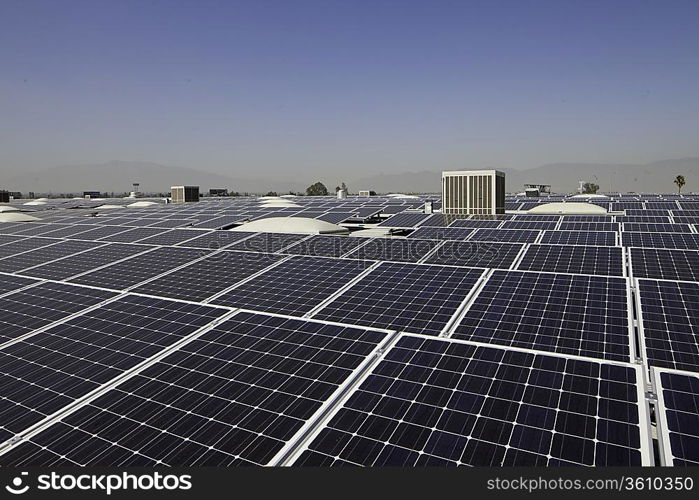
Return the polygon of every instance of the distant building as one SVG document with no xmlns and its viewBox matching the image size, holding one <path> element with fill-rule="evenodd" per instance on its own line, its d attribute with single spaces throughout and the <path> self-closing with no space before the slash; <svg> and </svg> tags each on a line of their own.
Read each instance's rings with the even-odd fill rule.
<svg viewBox="0 0 699 500">
<path fill-rule="evenodd" d="M 0 203 L 9 203 L 10 201 L 10 195 L 9 191 L 4 190 L 0 190 Z"/>
<path fill-rule="evenodd" d="M 94 197 L 98 198 L 101 197 L 101 192 L 99 191 L 84 191 L 83 193 L 83 197 L 87 198 L 88 197 Z"/>
<path fill-rule="evenodd" d="M 476 170 L 472 171 L 442 171 L 442 211 L 446 214 L 500 214 L 505 212 L 505 173 L 494 170 Z"/>
<path fill-rule="evenodd" d="M 199 202 L 199 186 L 171 186 L 171 193 L 172 203 Z"/>
<path fill-rule="evenodd" d="M 211 188 L 213 189 L 209 189 L 209 196 L 214 197 L 228 196 L 230 194 L 229 193 L 228 189 L 220 188 Z"/>
<path fill-rule="evenodd" d="M 371 196 L 371 192 L 368 190 L 361 190 L 358 192 L 358 196 L 363 197 L 367 197 Z"/>
<path fill-rule="evenodd" d="M 22 199 L 22 193 L 20 192 L 11 192 L 9 193 L 12 198 L 16 200 Z"/>
</svg>

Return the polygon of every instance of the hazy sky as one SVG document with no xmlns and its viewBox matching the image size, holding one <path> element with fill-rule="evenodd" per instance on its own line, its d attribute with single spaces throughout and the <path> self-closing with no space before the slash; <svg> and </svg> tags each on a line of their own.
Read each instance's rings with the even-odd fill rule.
<svg viewBox="0 0 699 500">
<path fill-rule="evenodd" d="M 256 0 L 244 1 L 66 1 L 0 0 L 0 168 L 5 174 L 65 164 L 96 163 L 114 159 L 149 161 L 254 177 L 294 178 L 299 172 L 353 171 L 346 179 L 368 174 L 460 167 L 526 168 L 557 161 L 612 162 L 645 162 L 672 157 L 699 156 L 699 0 L 685 1 L 409 1 Z"/>
</svg>

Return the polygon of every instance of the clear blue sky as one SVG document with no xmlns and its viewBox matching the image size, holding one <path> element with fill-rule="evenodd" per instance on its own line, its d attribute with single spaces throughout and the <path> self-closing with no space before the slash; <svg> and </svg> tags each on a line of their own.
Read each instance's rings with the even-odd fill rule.
<svg viewBox="0 0 699 500">
<path fill-rule="evenodd" d="M 391 173 L 458 167 L 525 168 L 556 161 L 645 162 L 672 157 L 699 156 L 699 1 L 464 1 L 292 1 L 118 1 L 0 0 L 0 168 L 7 173 L 64 164 L 95 163 L 115 159 L 152 161 L 219 172 L 288 178 L 334 169 L 350 178 L 378 172 Z"/>
</svg>

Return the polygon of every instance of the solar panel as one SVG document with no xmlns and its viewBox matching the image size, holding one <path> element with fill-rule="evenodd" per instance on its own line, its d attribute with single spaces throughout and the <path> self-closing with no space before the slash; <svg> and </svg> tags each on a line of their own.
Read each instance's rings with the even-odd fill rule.
<svg viewBox="0 0 699 500">
<path fill-rule="evenodd" d="M 307 239 L 301 241 L 283 250 L 284 253 L 295 254 L 319 256 L 339 257 L 347 253 L 367 241 L 365 238 L 352 238 L 344 236 L 314 235 Z"/>
<path fill-rule="evenodd" d="M 3 404 L 0 408 L 0 437 L 4 441 L 106 383 L 117 376 L 211 322 L 225 313 L 223 309 L 136 296 L 126 296 L 8 346 L 0 350 L 0 384 L 2 388 Z"/>
<path fill-rule="evenodd" d="M 338 224 L 354 217 L 356 212 L 329 212 L 318 216 L 314 218 L 320 220 L 334 224 Z"/>
<path fill-rule="evenodd" d="M 54 465 L 64 459 L 73 464 L 90 465 L 117 465 L 222 466 L 269 463 L 334 393 L 338 388 L 384 339 L 385 333 L 369 330 L 241 312 L 88 404 L 0 457 L 0 463 L 18 465 Z"/>
<path fill-rule="evenodd" d="M 378 226 L 383 227 L 398 227 L 411 228 L 416 226 L 430 217 L 430 214 L 418 213 L 399 213 L 380 223 Z"/>
<path fill-rule="evenodd" d="M 442 331 L 482 274 L 482 270 L 442 266 L 384 262 L 316 313 L 315 318 L 352 324 L 436 335 Z"/>
<path fill-rule="evenodd" d="M 521 261 L 517 266 L 517 270 L 543 271 L 554 272 L 620 276 L 624 276 L 624 266 L 622 250 L 620 247 L 590 246 L 560 245 L 535 245 L 528 247 Z"/>
<path fill-rule="evenodd" d="M 138 241 L 138 243 L 160 245 L 175 245 L 179 243 L 185 242 L 201 235 L 204 231 L 191 230 L 185 229 L 173 229 Z"/>
<path fill-rule="evenodd" d="M 73 225 L 65 226 L 55 225 L 53 230 L 44 234 L 49 237 L 60 238 L 65 238 L 76 237 L 81 233 L 94 229 L 99 228 L 99 226 L 95 225 L 77 225 Z"/>
<path fill-rule="evenodd" d="M 8 243 L 11 243 L 25 239 L 24 237 L 16 235 L 8 235 L 0 234 L 0 246 L 4 245 Z"/>
<path fill-rule="evenodd" d="M 175 245 L 194 248 L 202 248 L 216 250 L 227 246 L 249 236 L 256 234 L 251 232 L 220 230 L 214 231 L 204 231 L 200 232 L 201 236 L 186 240 Z"/>
<path fill-rule="evenodd" d="M 611 211 L 622 211 L 630 209 L 643 209 L 645 208 L 642 202 L 638 201 L 627 201 L 623 202 L 611 202 Z"/>
<path fill-rule="evenodd" d="M 407 236 L 408 239 L 432 239 L 439 240 L 443 239 L 460 240 L 466 240 L 473 231 L 472 229 L 445 227 L 420 227 Z"/>
<path fill-rule="evenodd" d="M 691 281 L 699 281 L 699 251 L 685 250 L 644 248 L 630 248 L 633 277 L 639 277 Z"/>
<path fill-rule="evenodd" d="M 5 274 L 0 273 L 0 294 L 4 294 L 11 291 L 24 287 L 36 282 L 36 280 L 31 279 L 22 277 Z"/>
<path fill-rule="evenodd" d="M 106 241 L 128 243 L 139 242 L 148 238 L 165 233 L 171 230 L 164 228 L 140 227 L 101 238 L 101 241 Z"/>
<path fill-rule="evenodd" d="M 456 221 L 462 221 L 467 220 L 470 216 L 466 215 L 444 214 L 439 213 L 437 214 L 432 214 L 421 223 L 420 222 L 420 227 L 444 227 L 449 225 Z"/>
<path fill-rule="evenodd" d="M 300 465 L 431 466 L 441 465 L 510 466 L 574 465 L 601 466 L 650 464 L 649 439 L 644 425 L 647 417 L 638 383 L 643 380 L 640 366 L 604 363 L 559 356 L 522 352 L 444 340 L 404 335 L 324 426 L 294 463 Z"/>
<path fill-rule="evenodd" d="M 505 205 L 505 209 L 508 210 L 514 210 L 512 211 L 520 210 L 522 203 L 520 202 L 506 202 Z"/>
<path fill-rule="evenodd" d="M 112 263 L 119 260 L 127 258 L 153 248 L 149 246 L 114 243 L 110 243 L 77 255 L 70 255 L 61 259 L 21 271 L 23 275 L 47 279 L 62 280 Z"/>
<path fill-rule="evenodd" d="M 0 259 L 0 271 L 9 272 L 16 272 L 51 261 L 83 251 L 100 246 L 101 243 L 86 241 L 61 241 L 58 243 L 15 255 Z"/>
<path fill-rule="evenodd" d="M 489 279 L 456 327 L 453 336 L 460 339 L 618 361 L 630 361 L 630 347 L 631 343 L 626 280 L 621 278 L 504 271 L 496 271 Z"/>
<path fill-rule="evenodd" d="M 134 289 L 135 292 L 194 301 L 200 301 L 208 298 L 242 280 L 268 267 L 284 257 L 281 256 L 251 252 L 235 252 L 223 251 L 172 272 L 152 281 L 146 283 Z"/>
<path fill-rule="evenodd" d="M 683 210 L 699 210 L 699 202 L 695 201 L 685 201 L 683 200 L 678 202 L 680 206 Z"/>
<path fill-rule="evenodd" d="M 208 251 L 201 249 L 192 249 L 172 247 L 161 247 L 147 253 L 137 255 L 126 260 L 121 261 L 95 271 L 72 278 L 68 281 L 112 289 L 121 290 L 137 284 L 208 254 Z"/>
<path fill-rule="evenodd" d="M 639 279 L 641 329 L 645 360 L 652 366 L 687 370 L 695 372 L 699 371 L 699 285 L 694 283 L 685 283 Z"/>
<path fill-rule="evenodd" d="M 616 246 L 616 232 L 586 231 L 545 231 L 541 240 L 542 244 L 567 245 L 609 246 Z"/>
<path fill-rule="evenodd" d="M 457 241 L 447 241 L 442 245 L 424 262 L 435 264 L 490 268 L 509 268 L 517 257 L 524 245 L 516 243 L 484 242 L 467 241 L 463 242 Z"/>
<path fill-rule="evenodd" d="M 111 237 L 132 230 L 132 228 L 121 226 L 106 226 L 86 231 L 74 236 L 74 238 L 78 239 L 87 240 L 98 240 L 104 238 Z"/>
<path fill-rule="evenodd" d="M 540 233 L 538 230 L 488 229 L 477 229 L 469 238 L 469 240 L 480 241 L 494 241 L 507 242 L 528 243 L 532 243 L 536 240 Z"/>
<path fill-rule="evenodd" d="M 309 312 L 362 273 L 366 269 L 375 262 L 372 261 L 299 256 L 283 262 L 213 300 L 212 303 L 229 306 L 299 316 Z"/>
<path fill-rule="evenodd" d="M 655 376 L 656 392 L 658 396 L 658 402 L 656 409 L 658 424 L 658 432 L 661 449 L 664 453 L 664 465 L 675 466 L 699 466 L 699 377 L 693 374 L 663 370 L 655 370 Z"/>
<path fill-rule="evenodd" d="M 683 233 L 633 232 L 621 232 L 622 246 L 643 247 L 649 247 L 675 249 L 699 249 L 699 235 L 691 233 Z"/>
<path fill-rule="evenodd" d="M 50 232 L 61 227 L 59 225 L 49 224 L 44 224 L 33 222 L 35 223 L 30 223 L 25 227 L 20 228 L 18 227 L 13 229 L 12 234 L 18 235 L 29 236 L 40 235 L 44 233 Z"/>
<path fill-rule="evenodd" d="M 513 220 L 509 221 L 505 221 L 500 228 L 505 229 L 522 229 L 526 230 L 530 229 L 541 230 L 551 230 L 555 229 L 558 223 L 557 222 L 537 221 L 530 221 L 526 220 L 522 221 L 518 220 Z"/>
<path fill-rule="evenodd" d="M 519 214 L 514 216 L 513 220 L 518 221 L 523 221 L 546 222 L 557 222 L 561 219 L 561 215 L 545 215 L 523 214 Z"/>
<path fill-rule="evenodd" d="M 619 224 L 614 222 L 567 222 L 565 219 L 558 228 L 559 230 L 574 231 L 612 231 L 614 232 L 619 230 Z"/>
<path fill-rule="evenodd" d="M 228 249 L 260 252 L 273 253 L 279 251 L 309 236 L 305 234 L 271 233 L 260 233 L 243 241 L 234 244 L 228 247 Z"/>
<path fill-rule="evenodd" d="M 198 221 L 195 219 L 181 219 L 172 218 L 160 220 L 149 225 L 149 227 L 171 228 L 184 227 L 195 225 Z"/>
<path fill-rule="evenodd" d="M 629 216 L 668 216 L 671 210 L 665 209 L 658 209 L 648 208 L 646 209 L 635 210 L 631 209 L 625 211 L 625 214 Z M 676 209 L 678 207 L 672 207 Z"/>
<path fill-rule="evenodd" d="M 688 224 L 692 224 L 696 225 L 699 221 L 699 216 L 681 216 L 677 215 L 679 216 L 673 216 L 673 223 Z"/>
<path fill-rule="evenodd" d="M 237 214 L 233 215 L 226 215 L 199 222 L 193 226 L 199 228 L 221 229 L 225 229 L 233 225 L 241 222 L 247 219 L 247 215 L 243 214 Z"/>
<path fill-rule="evenodd" d="M 20 290 L 0 298 L 0 344 L 12 340 L 99 303 L 117 294 L 111 292 L 66 284 L 46 282 L 25 290 Z"/>
<path fill-rule="evenodd" d="M 630 232 L 679 232 L 690 233 L 691 231 L 689 224 L 674 224 L 668 223 L 664 224 L 660 223 L 624 223 L 621 231 Z"/>
<path fill-rule="evenodd" d="M 562 215 L 562 222 L 613 222 L 612 216 L 602 215 Z"/>
<path fill-rule="evenodd" d="M 4 258 L 10 256 L 14 256 L 17 254 L 33 250 L 61 242 L 63 240 L 38 237 L 33 237 L 31 238 L 26 238 L 5 244 L 0 246 L 0 258 Z"/>
<path fill-rule="evenodd" d="M 406 262 L 416 262 L 426 255 L 440 243 L 438 241 L 422 239 L 372 238 L 363 245 L 346 256 L 347 258 L 352 259 L 387 260 Z"/>
<path fill-rule="evenodd" d="M 675 201 L 646 201 L 645 204 L 645 211 L 651 210 L 672 209 L 676 209 L 679 207 Z"/>
<path fill-rule="evenodd" d="M 633 216 L 630 215 L 626 216 L 616 216 L 616 222 L 627 223 L 651 223 L 670 224 L 670 220 L 669 216 L 652 216 L 648 215 L 642 216 Z"/>
<path fill-rule="evenodd" d="M 406 210 L 410 208 L 410 205 L 405 204 L 393 204 L 395 205 L 390 205 L 383 208 L 382 207 L 381 213 L 386 215 L 397 214 Z"/>
<path fill-rule="evenodd" d="M 500 220 L 492 220 L 470 219 L 460 219 L 452 222 L 448 227 L 457 228 L 497 228 L 502 225 L 504 221 Z"/>
</svg>

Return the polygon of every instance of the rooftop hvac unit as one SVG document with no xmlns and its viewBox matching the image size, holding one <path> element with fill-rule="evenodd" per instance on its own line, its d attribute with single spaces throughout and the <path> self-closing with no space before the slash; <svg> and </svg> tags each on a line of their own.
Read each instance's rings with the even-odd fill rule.
<svg viewBox="0 0 699 500">
<path fill-rule="evenodd" d="M 171 193 L 172 203 L 199 202 L 199 186 L 171 186 Z"/>
</svg>

